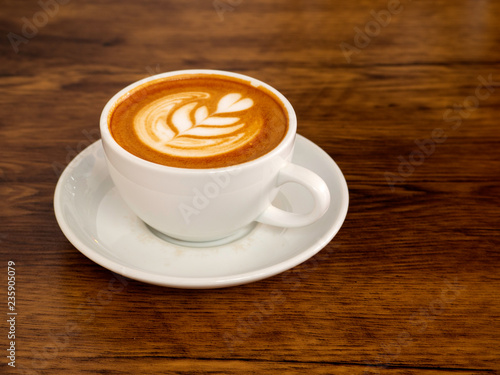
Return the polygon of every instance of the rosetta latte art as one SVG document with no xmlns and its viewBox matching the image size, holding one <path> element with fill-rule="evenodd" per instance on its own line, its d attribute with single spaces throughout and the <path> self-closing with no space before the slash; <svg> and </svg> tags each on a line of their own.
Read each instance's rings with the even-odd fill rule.
<svg viewBox="0 0 500 375">
<path fill-rule="evenodd" d="M 174 156 L 189 157 L 203 157 L 222 154 L 238 148 L 251 141 L 259 131 L 262 126 L 263 120 L 246 115 L 245 111 L 255 105 L 251 98 L 244 98 L 238 93 L 230 93 L 215 101 L 216 105 L 209 106 L 208 103 L 214 103 L 214 99 L 209 93 L 201 92 L 184 92 L 163 97 L 146 105 L 136 115 L 134 119 L 134 129 L 141 141 L 156 151 Z M 212 108 L 211 114 L 209 108 Z"/>
</svg>

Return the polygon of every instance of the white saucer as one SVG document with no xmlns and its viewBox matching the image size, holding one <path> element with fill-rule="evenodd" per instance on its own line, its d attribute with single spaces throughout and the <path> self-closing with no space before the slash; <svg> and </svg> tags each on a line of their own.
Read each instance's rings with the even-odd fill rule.
<svg viewBox="0 0 500 375">
<path fill-rule="evenodd" d="M 346 216 L 348 207 L 348 189 L 344 176 L 334 161 L 321 148 L 298 134 L 293 162 L 313 170 L 325 180 L 330 190 L 332 202 L 327 212 L 319 221 L 306 227 L 286 229 L 258 223 L 250 233 L 235 241 L 224 245 L 200 248 L 181 246 L 166 241 L 153 234 L 142 221 L 133 214 L 120 198 L 108 174 L 101 142 L 96 142 L 84 150 L 69 164 L 60 177 L 55 191 L 54 206 L 57 221 L 68 240 L 83 254 L 98 264 L 114 272 L 133 279 L 162 286 L 182 288 L 216 288 L 233 286 L 263 279 L 285 271 L 307 260 L 326 246 L 339 230 Z M 283 186 L 276 204 L 296 212 L 307 212 L 313 203 L 308 191 L 295 183 Z"/>
</svg>

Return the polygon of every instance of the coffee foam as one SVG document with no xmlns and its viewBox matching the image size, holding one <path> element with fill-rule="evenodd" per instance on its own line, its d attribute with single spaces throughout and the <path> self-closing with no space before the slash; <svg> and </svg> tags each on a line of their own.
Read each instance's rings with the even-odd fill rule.
<svg viewBox="0 0 500 375">
<path fill-rule="evenodd" d="M 180 75 L 157 80 L 139 85 L 122 96 L 116 103 L 108 118 L 110 132 L 117 143 L 127 151 L 144 160 L 168 166 L 184 168 L 218 168 L 243 163 L 258 158 L 275 148 L 285 136 L 288 128 L 288 118 L 286 110 L 278 97 L 270 91 L 252 81 L 247 81 L 225 76 L 199 74 L 201 75 Z"/>
<path fill-rule="evenodd" d="M 254 101 L 250 98 L 246 98 L 240 93 L 235 92 L 224 95 L 207 92 L 181 92 L 162 97 L 147 104 L 136 113 L 134 120 L 134 129 L 138 138 L 145 144 L 156 151 L 172 156 L 183 157 L 203 157 L 219 155 L 237 149 L 252 141 L 263 125 L 263 119 L 251 115 L 248 110 L 254 106 Z"/>
</svg>

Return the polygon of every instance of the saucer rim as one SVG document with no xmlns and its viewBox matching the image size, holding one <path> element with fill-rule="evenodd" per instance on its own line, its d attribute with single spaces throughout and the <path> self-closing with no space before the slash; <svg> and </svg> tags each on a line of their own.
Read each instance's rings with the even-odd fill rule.
<svg viewBox="0 0 500 375">
<path fill-rule="evenodd" d="M 296 134 L 296 142 L 305 143 L 300 146 L 307 149 L 316 148 L 316 153 L 332 164 L 332 172 L 339 183 L 342 197 L 339 213 L 325 232 L 309 246 L 299 253 L 276 264 L 251 271 L 232 275 L 203 277 L 186 277 L 172 276 L 150 272 L 139 269 L 135 269 L 127 265 L 105 256 L 97 249 L 91 247 L 81 241 L 79 237 L 65 220 L 62 208 L 62 202 L 63 186 L 73 171 L 79 167 L 80 161 L 97 148 L 102 147 L 102 141 L 98 140 L 83 150 L 69 163 L 60 176 L 54 192 L 54 210 L 57 222 L 64 235 L 75 248 L 88 258 L 99 265 L 113 272 L 132 279 L 147 283 L 166 287 L 190 289 L 205 289 L 231 287 L 258 281 L 274 276 L 299 265 L 314 256 L 326 246 L 336 235 L 345 221 L 349 204 L 349 193 L 347 183 L 342 172 L 336 163 L 326 152 L 313 142 L 303 136 Z M 258 230 L 258 225 L 265 225 L 259 223 L 254 230 Z M 298 150 L 296 144 L 294 153 Z"/>
</svg>

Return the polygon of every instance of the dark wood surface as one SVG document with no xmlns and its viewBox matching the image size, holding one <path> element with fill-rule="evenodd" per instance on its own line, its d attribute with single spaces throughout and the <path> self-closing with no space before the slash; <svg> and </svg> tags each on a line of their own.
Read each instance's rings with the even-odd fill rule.
<svg viewBox="0 0 500 375">
<path fill-rule="evenodd" d="M 201 1 L 32 1 L 2 1 L 0 59 L 0 248 L 1 290 L 0 374 L 273 374 L 277 373 L 427 375 L 500 373 L 500 128 L 500 3 L 495 1 L 298 1 L 229 0 Z M 278 276 L 247 285 L 218 290 L 181 290 L 158 287 L 116 276 L 86 258 L 68 242 L 57 225 L 53 210 L 53 193 L 60 172 L 75 155 L 97 138 L 98 118 L 105 103 L 118 89 L 153 73 L 190 68 L 218 68 L 254 76 L 281 90 L 294 105 L 299 119 L 299 132 L 329 153 L 345 174 L 350 190 L 350 210 L 341 231 L 315 258 Z M 16 263 L 16 368 L 8 367 L 7 261 Z M 260 305 L 271 301 L 280 293 L 269 313 L 255 317 Z"/>
</svg>

